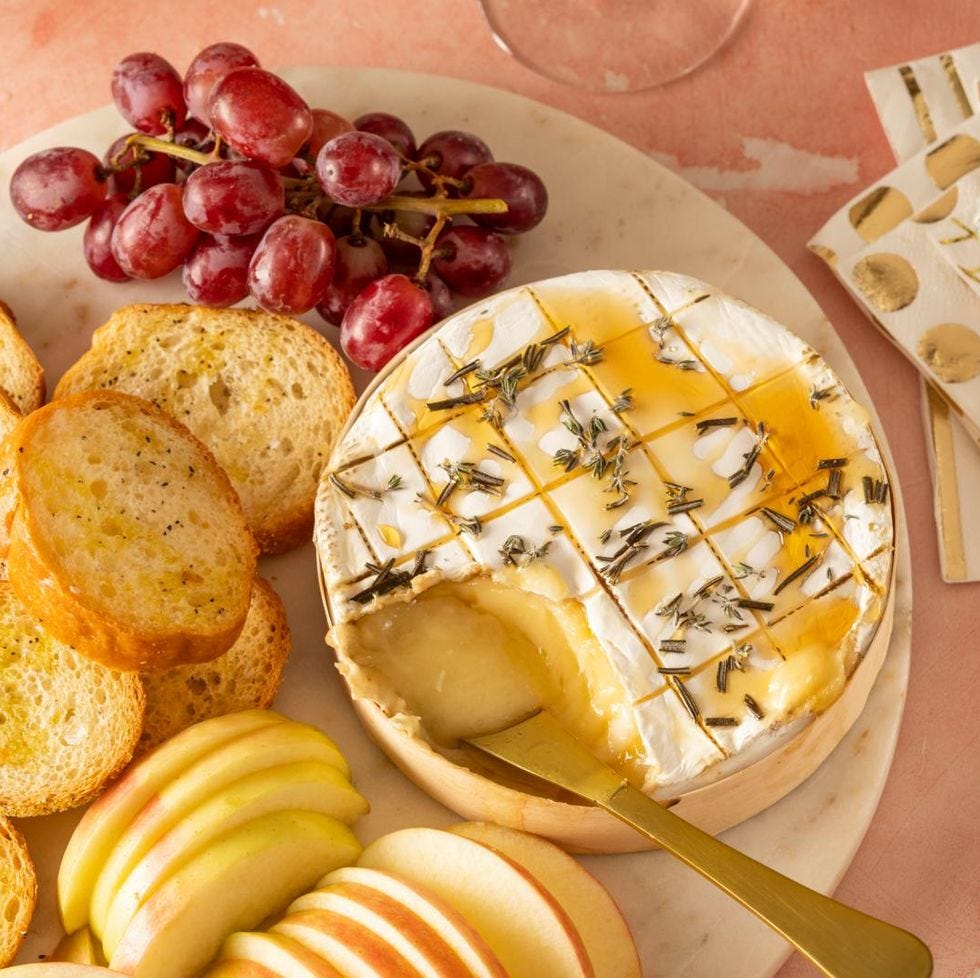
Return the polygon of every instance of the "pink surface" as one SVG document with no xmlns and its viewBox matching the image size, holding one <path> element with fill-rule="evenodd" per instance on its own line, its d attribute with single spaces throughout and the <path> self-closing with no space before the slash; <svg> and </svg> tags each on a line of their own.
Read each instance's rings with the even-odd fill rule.
<svg viewBox="0 0 980 978">
<path fill-rule="evenodd" d="M 270 67 L 306 64 L 385 66 L 461 77 L 510 89 L 579 116 L 648 152 L 715 197 L 763 238 L 807 285 L 837 329 L 866 380 L 894 451 L 906 501 L 914 570 L 913 658 L 906 710 L 895 762 L 876 817 L 836 896 L 843 901 L 914 931 L 933 948 L 938 977 L 967 978 L 980 970 L 980 851 L 975 832 L 980 796 L 975 690 L 980 686 L 980 585 L 946 585 L 941 582 L 916 378 L 912 367 L 869 326 L 828 270 L 805 249 L 805 242 L 834 210 L 894 163 L 863 84 L 863 71 L 980 40 L 980 5 L 968 0 L 824 0 L 802 4 L 793 0 L 758 0 L 734 41 L 695 75 L 659 89 L 631 95 L 596 95 L 557 85 L 522 67 L 494 44 L 475 0 L 337 0 L 319 5 L 297 0 L 271 0 L 267 5 L 229 0 L 158 0 L 144 11 L 103 0 L 68 5 L 67 0 L 4 0 L 0 5 L 0 151 L 43 128 L 108 102 L 110 69 L 120 57 L 137 50 L 156 50 L 182 70 L 198 49 L 217 40 L 236 40 L 250 47 Z M 780 978 L 814 973 L 796 956 L 780 971 Z"/>
</svg>

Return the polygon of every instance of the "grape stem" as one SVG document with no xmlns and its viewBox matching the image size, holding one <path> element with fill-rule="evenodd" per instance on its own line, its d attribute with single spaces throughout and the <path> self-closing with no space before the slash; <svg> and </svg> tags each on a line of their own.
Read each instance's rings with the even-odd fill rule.
<svg viewBox="0 0 980 978">
<path fill-rule="evenodd" d="M 484 214 L 506 213 L 508 207 L 504 200 L 496 198 L 472 198 L 451 199 L 446 197 L 419 198 L 400 195 L 392 195 L 374 204 L 361 206 L 364 211 L 378 211 L 391 210 L 422 213 L 448 217 L 475 213 Z"/>
<path fill-rule="evenodd" d="M 220 146 L 218 141 L 211 153 L 204 153 L 198 150 L 144 134 L 132 134 L 126 141 L 127 146 L 136 145 L 155 152 L 182 159 L 202 166 L 220 159 Z"/>
</svg>

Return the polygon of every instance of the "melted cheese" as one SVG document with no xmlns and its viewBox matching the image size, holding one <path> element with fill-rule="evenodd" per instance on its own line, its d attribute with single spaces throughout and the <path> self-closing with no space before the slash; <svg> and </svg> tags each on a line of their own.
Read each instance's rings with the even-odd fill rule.
<svg viewBox="0 0 980 978">
<path fill-rule="evenodd" d="M 448 320 L 383 379 L 333 453 L 330 473 L 360 489 L 348 499 L 325 477 L 317 504 L 317 539 L 343 671 L 366 670 L 391 694 L 390 710 L 416 714 L 431 739 L 445 745 L 477 725 L 505 725 L 544 703 L 599 752 L 649 790 L 711 776 L 712 767 L 783 725 L 826 708 L 837 698 L 875 630 L 889 578 L 892 525 L 890 497 L 875 494 L 888 481 L 866 414 L 812 349 L 772 320 L 697 280 L 669 273 L 587 272 L 515 289 L 476 304 Z M 478 391 L 487 370 L 530 362 L 510 398 L 436 408 L 431 404 Z M 424 570 L 405 587 L 368 601 L 377 568 L 391 559 L 393 572 L 417 571 L 424 551 Z M 453 464 L 476 467 L 485 483 L 450 479 Z M 631 531 L 651 523 L 631 547 Z M 384 491 L 395 474 L 403 488 Z"/>
</svg>

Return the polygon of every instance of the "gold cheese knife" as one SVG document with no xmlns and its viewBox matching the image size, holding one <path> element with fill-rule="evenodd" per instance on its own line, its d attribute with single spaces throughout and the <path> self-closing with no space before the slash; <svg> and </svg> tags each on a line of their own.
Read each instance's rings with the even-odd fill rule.
<svg viewBox="0 0 980 978">
<path fill-rule="evenodd" d="M 829 978 L 929 978 L 933 971 L 932 955 L 926 945 L 911 933 L 853 909 L 808 888 L 745 855 L 681 819 L 631 785 L 598 760 L 544 711 L 499 732 L 468 739 L 468 743 L 521 769 L 599 805 L 657 843 L 741 903 L 790 942 Z"/>
</svg>

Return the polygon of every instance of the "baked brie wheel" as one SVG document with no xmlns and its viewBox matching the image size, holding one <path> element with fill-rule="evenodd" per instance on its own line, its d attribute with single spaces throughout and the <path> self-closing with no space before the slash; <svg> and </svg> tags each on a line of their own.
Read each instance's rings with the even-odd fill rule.
<svg viewBox="0 0 980 978">
<path fill-rule="evenodd" d="M 541 707 L 633 783 L 709 831 L 719 831 L 765 808 L 803 780 L 839 742 L 862 708 L 884 655 L 890 630 L 894 514 L 891 485 L 867 414 L 813 349 L 771 319 L 701 282 L 676 273 L 594 271 L 504 291 L 449 318 L 392 364 L 363 396 L 333 454 L 318 493 L 315 534 L 332 644 L 355 707 L 371 734 L 411 779 L 462 816 L 521 827 L 586 851 L 634 850 L 645 843 L 618 821 L 487 760 L 460 740 L 517 722 Z"/>
</svg>

